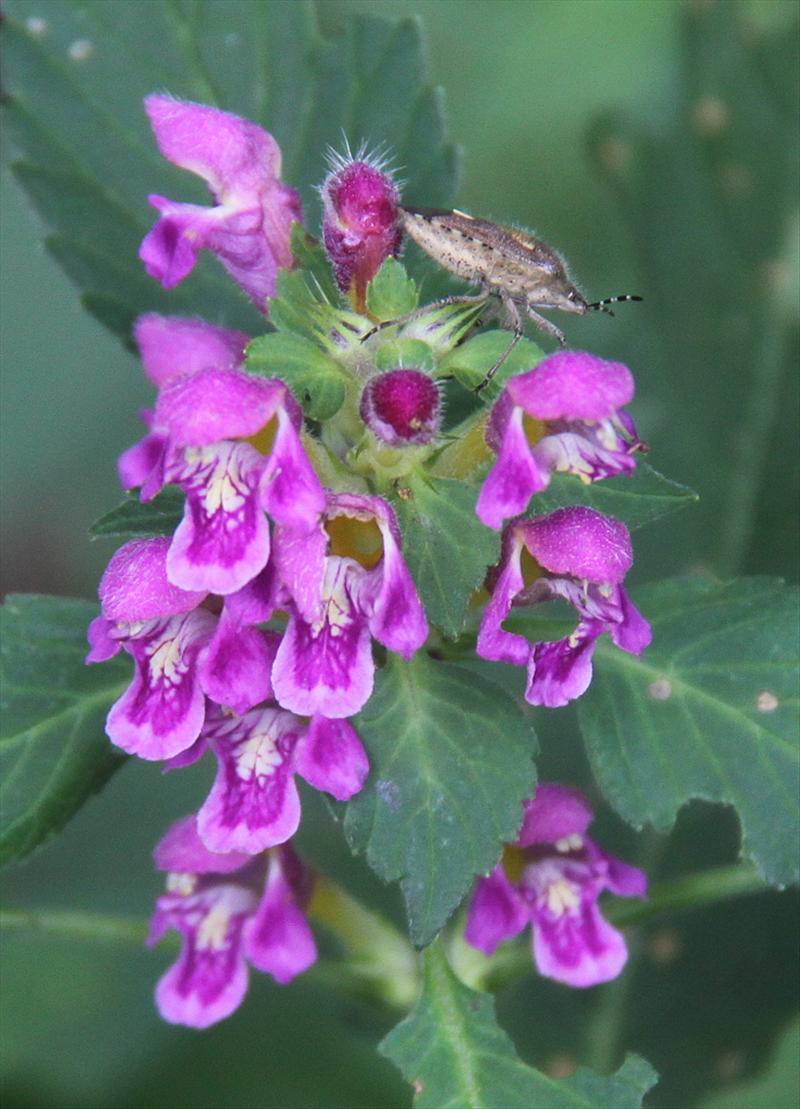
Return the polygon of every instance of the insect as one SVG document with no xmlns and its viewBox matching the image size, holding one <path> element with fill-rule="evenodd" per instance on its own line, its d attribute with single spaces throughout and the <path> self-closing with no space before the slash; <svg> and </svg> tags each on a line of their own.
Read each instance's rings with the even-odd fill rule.
<svg viewBox="0 0 800 1109">
<path fill-rule="evenodd" d="M 511 352 L 523 334 L 521 310 L 544 332 L 565 346 L 564 332 L 539 313 L 539 309 L 557 309 L 583 315 L 589 311 L 602 311 L 612 315 L 609 305 L 617 302 L 642 300 L 639 296 L 621 295 L 589 303 L 567 276 L 565 262 L 557 252 L 540 240 L 519 230 L 473 217 L 461 211 L 403 207 L 400 211 L 403 230 L 432 258 L 452 273 L 481 288 L 477 295 L 446 297 L 427 309 L 454 304 L 478 304 L 495 298 L 496 309 L 505 312 L 504 326 L 514 331 L 509 345 L 476 388 L 476 392 L 485 387 Z"/>
</svg>

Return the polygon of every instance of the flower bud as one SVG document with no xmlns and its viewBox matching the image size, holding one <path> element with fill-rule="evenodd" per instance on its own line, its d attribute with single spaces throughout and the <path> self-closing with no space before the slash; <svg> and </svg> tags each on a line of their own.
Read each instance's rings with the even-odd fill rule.
<svg viewBox="0 0 800 1109">
<path fill-rule="evenodd" d="M 331 171 L 321 187 L 323 206 L 323 240 L 332 265 L 336 282 L 341 291 L 351 295 L 357 309 L 363 310 L 366 287 L 387 257 L 399 254 L 402 238 L 398 211 L 399 191 L 381 161 L 362 157 L 353 158 L 334 155 L 331 159 Z"/>
<path fill-rule="evenodd" d="M 420 371 L 409 369 L 397 369 L 372 378 L 363 391 L 360 407 L 361 417 L 377 438 L 392 446 L 420 445 L 431 442 L 439 430 L 441 414 L 441 397 L 435 381 Z"/>
</svg>

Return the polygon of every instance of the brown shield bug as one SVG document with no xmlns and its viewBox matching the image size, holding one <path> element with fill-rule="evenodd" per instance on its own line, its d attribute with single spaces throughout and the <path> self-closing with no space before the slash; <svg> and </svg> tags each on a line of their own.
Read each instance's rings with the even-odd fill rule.
<svg viewBox="0 0 800 1109">
<path fill-rule="evenodd" d="M 608 306 L 617 302 L 642 300 L 639 296 L 621 295 L 590 303 L 569 279 L 563 258 L 544 242 L 522 231 L 468 215 L 461 211 L 400 207 L 402 229 L 432 258 L 447 270 L 481 288 L 477 295 L 447 297 L 403 319 L 407 320 L 433 308 L 451 304 L 477 304 L 495 297 L 496 309 L 505 312 L 504 326 L 514 331 L 510 343 L 475 391 L 480 391 L 492 378 L 522 336 L 523 328 L 520 309 L 542 330 L 565 346 L 565 337 L 559 328 L 539 313 L 539 309 L 557 309 L 582 315 L 590 311 L 602 311 L 613 315 Z"/>
</svg>

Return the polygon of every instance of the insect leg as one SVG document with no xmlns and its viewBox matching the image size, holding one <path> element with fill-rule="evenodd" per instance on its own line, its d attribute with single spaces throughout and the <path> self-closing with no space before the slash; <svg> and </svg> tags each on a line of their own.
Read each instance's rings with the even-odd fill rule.
<svg viewBox="0 0 800 1109">
<path fill-rule="evenodd" d="M 503 353 L 490 368 L 484 378 L 475 389 L 475 393 L 479 393 L 492 379 L 519 341 L 523 333 L 523 325 L 516 305 L 512 298 L 503 293 L 499 293 L 501 302 L 506 312 L 507 320 L 513 327 L 513 335 L 509 344 Z"/>
<path fill-rule="evenodd" d="M 526 304 L 526 312 L 529 317 L 539 329 L 556 339 L 561 347 L 566 346 L 566 340 L 563 332 L 549 320 L 542 316 L 533 309 L 530 304 Z"/>
<path fill-rule="evenodd" d="M 387 328 L 406 324 L 422 317 L 431 311 L 453 305 L 459 305 L 468 306 L 474 304 L 478 304 L 487 300 L 489 295 L 485 290 L 475 295 L 452 295 L 441 299 L 397 318 L 379 323 L 362 337 L 361 342 L 364 343 L 376 333 Z"/>
</svg>

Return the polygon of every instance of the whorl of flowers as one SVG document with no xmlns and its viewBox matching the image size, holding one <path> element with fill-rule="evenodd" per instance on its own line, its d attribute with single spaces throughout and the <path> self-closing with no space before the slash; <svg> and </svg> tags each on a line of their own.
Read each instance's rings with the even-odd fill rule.
<svg viewBox="0 0 800 1109">
<path fill-rule="evenodd" d="M 588 508 L 568 507 L 543 515 L 535 500 L 557 470 L 590 482 L 633 471 L 641 444 L 625 407 L 634 397 L 630 370 L 583 352 L 559 352 L 505 383 L 486 420 L 479 413 L 459 429 L 443 431 L 445 373 L 437 366 L 464 334 L 440 315 L 409 322 L 406 336 L 429 341 L 436 366 L 387 363 L 366 308 L 366 289 L 386 260 L 400 253 L 399 188 L 382 162 L 360 155 L 334 158 L 324 182 L 322 239 L 347 307 L 321 306 L 315 319 L 325 354 L 339 365 L 345 398 L 334 416 L 310 429 L 290 385 L 278 376 L 258 376 L 245 365 L 249 336 L 201 320 L 146 314 L 133 328 L 144 371 L 156 391 L 143 438 L 119 458 L 120 483 L 146 503 L 168 484 L 183 493 L 183 516 L 171 534 L 132 539 L 113 555 L 100 584 L 101 613 L 89 628 L 90 663 L 124 651 L 133 659 L 133 681 L 108 713 L 107 734 L 121 750 L 175 769 L 212 753 L 218 774 L 200 810 L 173 826 L 156 848 L 156 866 L 169 875 L 153 919 L 152 941 L 171 927 L 183 937 L 180 957 L 158 984 L 157 1003 L 166 1020 L 202 1028 L 232 1013 L 244 995 L 250 965 L 284 983 L 313 963 L 317 948 L 305 915 L 315 878 L 289 845 L 302 819 L 295 775 L 342 802 L 360 792 L 371 769 L 353 719 L 370 699 L 376 667 L 387 650 L 408 659 L 428 642 L 429 620 L 406 560 L 396 507 L 406 479 L 456 456 L 476 482 L 489 455 L 495 456 L 478 496 L 476 515 L 487 528 L 504 529 L 500 565 L 488 570 L 476 653 L 527 668 L 526 698 L 534 705 L 559 706 L 583 694 L 591 679 L 593 649 L 604 633 L 623 651 L 642 652 L 651 633 L 622 586 L 633 556 L 625 525 Z M 150 196 L 159 216 L 139 252 L 147 272 L 168 289 L 189 276 L 201 248 L 211 251 L 257 306 L 268 315 L 280 269 L 293 267 L 292 225 L 303 218 L 297 192 L 280 181 L 281 153 L 271 134 L 222 110 L 151 95 L 144 102 L 161 154 L 208 182 L 215 205 L 202 207 Z M 466 937 L 485 952 L 532 921 L 537 964 L 542 972 L 579 987 L 616 975 L 624 962 L 624 941 L 597 913 L 596 898 L 603 887 L 627 895 L 644 893 L 644 876 L 602 852 L 583 834 L 592 814 L 578 794 L 543 785 L 526 808 L 516 849 L 528 854 L 518 882 L 500 867 L 478 884 Z M 502 626 L 512 609 L 557 597 L 568 600 L 579 617 L 573 633 L 554 642 L 532 642 Z"/>
</svg>

